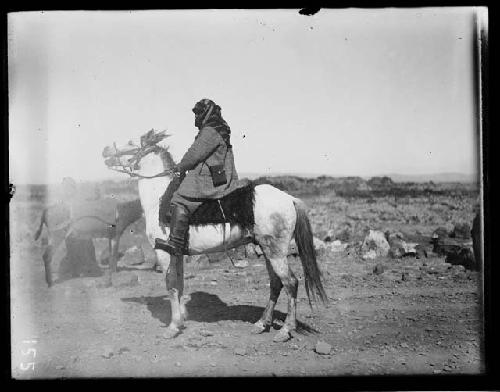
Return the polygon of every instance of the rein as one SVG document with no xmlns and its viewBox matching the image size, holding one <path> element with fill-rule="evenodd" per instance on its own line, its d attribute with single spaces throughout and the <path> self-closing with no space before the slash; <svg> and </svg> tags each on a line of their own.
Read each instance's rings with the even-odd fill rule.
<svg viewBox="0 0 500 392">
<path fill-rule="evenodd" d="M 165 175 L 173 174 L 173 171 L 169 169 L 170 170 L 165 170 L 155 175 L 149 176 L 145 176 L 138 174 L 126 169 L 122 169 L 110 168 L 111 170 L 127 174 L 132 177 L 137 177 L 143 179 L 150 179 L 158 177 L 167 176 Z"/>
<path fill-rule="evenodd" d="M 170 175 L 174 173 L 172 169 L 167 169 L 155 175 L 150 176 L 146 176 L 138 174 L 132 171 L 132 167 L 137 164 L 142 158 L 152 152 L 158 151 L 162 149 L 156 145 L 147 145 L 140 148 L 135 155 L 131 159 L 131 163 L 127 166 L 121 164 L 122 169 L 112 167 L 108 167 L 112 170 L 118 172 L 127 174 L 131 177 L 136 177 L 142 179 L 150 179 Z"/>
</svg>

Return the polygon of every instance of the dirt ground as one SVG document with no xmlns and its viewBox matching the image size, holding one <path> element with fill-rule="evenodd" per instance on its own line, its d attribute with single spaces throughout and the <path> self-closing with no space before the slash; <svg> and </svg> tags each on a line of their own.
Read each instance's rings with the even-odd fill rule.
<svg viewBox="0 0 500 392">
<path fill-rule="evenodd" d="M 290 256 L 290 264 L 300 281 L 297 312 L 300 327 L 287 343 L 274 343 L 272 339 L 286 315 L 286 293 L 282 293 L 275 312 L 276 322 L 271 332 L 258 335 L 252 334 L 252 324 L 260 318 L 268 299 L 269 282 L 263 258 L 249 259 L 246 267 L 235 269 L 227 259 L 208 264 L 187 263 L 185 267 L 186 290 L 193 297 L 188 305 L 189 316 L 184 332 L 173 340 L 165 340 L 162 335 L 169 322 L 170 312 L 162 273 L 122 264 L 114 278 L 115 287 L 99 288 L 100 277 L 79 277 L 63 281 L 50 288 L 45 284 L 40 244 L 33 242 L 34 222 L 41 211 L 34 203 L 13 201 L 11 207 L 11 266 L 12 376 L 17 379 L 88 377 L 138 377 L 382 375 L 478 374 L 484 371 L 482 352 L 481 273 L 448 264 L 440 257 L 366 260 L 345 251 L 320 255 L 319 262 L 326 291 L 330 299 L 329 305 L 310 308 L 304 290 L 300 261 Z M 130 233 L 122 242 L 122 251 L 140 238 Z M 377 264 L 383 265 L 383 272 L 378 274 L 373 271 Z"/>
</svg>

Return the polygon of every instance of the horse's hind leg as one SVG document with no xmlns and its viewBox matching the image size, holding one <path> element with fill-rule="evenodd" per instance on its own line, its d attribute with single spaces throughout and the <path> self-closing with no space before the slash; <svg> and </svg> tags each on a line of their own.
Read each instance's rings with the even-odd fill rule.
<svg viewBox="0 0 500 392">
<path fill-rule="evenodd" d="M 116 272 L 119 253 L 120 234 L 116 236 L 109 238 L 109 259 L 108 268 L 104 270 L 103 283 L 103 287 L 112 287 L 112 274 Z"/>
<path fill-rule="evenodd" d="M 297 279 L 289 267 L 287 259 L 289 239 L 285 235 L 281 238 L 269 237 L 263 241 L 259 241 L 266 260 L 268 259 L 275 274 L 278 276 L 288 295 L 288 312 L 283 326 L 273 340 L 277 342 L 283 342 L 291 338 L 291 331 L 296 330 L 296 304 L 298 285 Z"/>
<path fill-rule="evenodd" d="M 273 314 L 274 308 L 279 297 L 283 285 L 280 278 L 278 276 L 274 271 L 271 265 L 270 261 L 264 253 L 266 261 L 266 266 L 270 279 L 270 294 L 268 303 L 260 319 L 255 323 L 254 332 L 257 333 L 261 333 L 269 331 L 271 325 L 273 320 Z"/>
<path fill-rule="evenodd" d="M 297 279 L 288 265 L 286 256 L 282 258 L 271 259 L 272 266 L 281 280 L 288 295 L 288 310 L 284 325 L 273 339 L 275 342 L 281 342 L 289 340 L 291 337 L 290 333 L 296 329 L 296 308 L 298 285 L 298 281 Z"/>
<path fill-rule="evenodd" d="M 116 272 L 117 268 L 117 264 L 119 256 L 119 254 L 120 234 L 110 239 L 110 249 L 111 247 L 110 261 L 109 266 L 112 273 Z"/>
</svg>

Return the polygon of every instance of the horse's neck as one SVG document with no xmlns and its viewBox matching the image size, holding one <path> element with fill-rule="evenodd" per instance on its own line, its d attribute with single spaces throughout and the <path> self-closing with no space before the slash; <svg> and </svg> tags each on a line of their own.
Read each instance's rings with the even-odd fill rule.
<svg viewBox="0 0 500 392">
<path fill-rule="evenodd" d="M 149 211 L 158 211 L 159 207 L 159 200 L 165 191 L 171 180 L 171 176 L 162 176 L 160 177 L 139 179 L 138 184 L 139 194 L 144 212 L 148 214 Z M 140 169 L 137 173 L 142 176 L 148 177 L 156 175 L 163 172 L 165 169 L 161 158 L 158 154 L 151 153 L 142 159 L 140 163 Z"/>
</svg>

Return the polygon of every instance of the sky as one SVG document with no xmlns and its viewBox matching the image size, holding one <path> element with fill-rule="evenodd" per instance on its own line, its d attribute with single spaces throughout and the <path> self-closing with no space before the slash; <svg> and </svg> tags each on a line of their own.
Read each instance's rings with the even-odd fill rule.
<svg viewBox="0 0 500 392">
<path fill-rule="evenodd" d="M 197 134 L 191 109 L 198 100 L 208 97 L 221 106 L 223 116 L 231 128 L 236 167 L 239 173 L 375 176 L 390 173 L 410 174 L 457 173 L 472 174 L 476 171 L 477 153 L 473 53 L 474 8 L 408 8 L 404 9 L 324 9 L 312 16 L 300 15 L 297 10 L 60 11 L 10 13 L 8 18 L 9 124 L 9 170 L 11 183 L 59 183 L 66 175 L 80 181 L 124 178 L 124 174 L 115 173 L 106 168 L 101 153 L 106 145 L 136 140 L 149 129 L 166 130 L 174 135 L 169 141 L 175 159 L 180 159 Z"/>
</svg>

